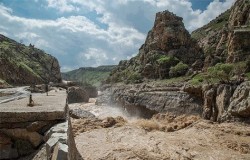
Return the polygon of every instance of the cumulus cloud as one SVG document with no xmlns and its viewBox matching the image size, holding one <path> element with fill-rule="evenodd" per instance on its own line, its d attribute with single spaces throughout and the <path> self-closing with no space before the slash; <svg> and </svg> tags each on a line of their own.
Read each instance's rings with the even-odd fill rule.
<svg viewBox="0 0 250 160">
<path fill-rule="evenodd" d="M 75 11 L 79 11 L 79 8 L 69 3 L 69 1 L 65 0 L 47 0 L 48 4 L 48 7 L 59 9 L 60 12 L 68 12 Z"/>
<path fill-rule="evenodd" d="M 84 52 L 80 54 L 80 59 L 86 59 L 87 61 L 91 61 L 92 63 L 92 65 L 90 66 L 95 67 L 102 65 L 102 63 L 103 63 L 108 60 L 107 54 L 104 50 L 95 48 L 90 48 Z"/>
<path fill-rule="evenodd" d="M 212 1 L 204 11 L 192 9 L 192 3 L 187 0 L 106 0 L 47 0 L 44 8 L 44 12 L 49 11 L 53 14 L 58 16 L 53 19 L 40 19 L 23 17 L 15 14 L 12 9 L 7 7 L 3 4 L 0 4 L 0 33 L 10 37 L 18 41 L 21 39 L 27 44 L 31 43 L 40 48 L 57 57 L 61 64 L 63 71 L 84 66 L 95 66 L 105 64 L 118 64 L 119 60 L 125 59 L 129 58 L 137 53 L 140 46 L 144 43 L 147 32 L 152 28 L 156 12 L 168 10 L 182 17 L 186 27 L 190 31 L 202 26 L 214 18 L 227 9 L 233 4 L 234 0 L 226 0 L 222 2 L 218 0 Z M 34 3 L 36 6 L 40 3 Z"/>
</svg>

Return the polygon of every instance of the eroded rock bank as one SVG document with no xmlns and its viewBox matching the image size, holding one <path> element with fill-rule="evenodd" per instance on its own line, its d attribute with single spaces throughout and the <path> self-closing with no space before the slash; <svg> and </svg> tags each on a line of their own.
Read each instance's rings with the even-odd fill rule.
<svg viewBox="0 0 250 160">
<path fill-rule="evenodd" d="M 246 81 L 239 85 L 229 84 L 219 84 L 196 86 L 191 85 L 187 84 L 181 85 L 167 85 L 157 86 L 157 87 L 153 84 L 147 83 L 149 84 L 121 85 L 115 85 L 109 86 L 97 100 L 97 104 L 105 103 L 114 104 L 121 106 L 126 109 L 135 114 L 137 113 L 143 115 L 145 111 L 145 113 L 169 112 L 178 115 L 184 114 L 195 115 L 199 115 L 206 119 L 220 122 L 230 120 L 240 120 L 244 121 L 249 122 L 250 116 L 250 93 L 249 95 L 250 87 L 250 82 Z"/>
</svg>

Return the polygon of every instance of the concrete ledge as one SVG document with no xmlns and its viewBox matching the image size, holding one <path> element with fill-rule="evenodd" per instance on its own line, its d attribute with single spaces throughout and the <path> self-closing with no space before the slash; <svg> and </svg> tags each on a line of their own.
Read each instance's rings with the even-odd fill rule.
<svg viewBox="0 0 250 160">
<path fill-rule="evenodd" d="M 44 94 L 37 94 L 33 95 L 33 100 L 35 104 L 36 105 L 32 107 L 28 107 L 27 105 L 29 101 L 29 97 L 22 99 L 13 101 L 6 103 L 0 104 L 0 123 L 13 123 L 40 121 L 44 121 L 44 120 L 48 121 L 53 120 L 65 120 L 66 118 L 66 91 L 60 91 L 56 92 L 50 92 L 49 97 Z"/>
</svg>

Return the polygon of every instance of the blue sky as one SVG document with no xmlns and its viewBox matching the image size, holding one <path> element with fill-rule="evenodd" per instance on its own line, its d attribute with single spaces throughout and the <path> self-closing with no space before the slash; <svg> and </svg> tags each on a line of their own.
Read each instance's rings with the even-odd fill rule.
<svg viewBox="0 0 250 160">
<path fill-rule="evenodd" d="M 85 66 L 95 66 L 113 64 L 118 64 L 119 60 L 128 59 L 137 54 L 140 46 L 144 43 L 147 33 L 153 25 L 155 16 L 158 11 L 168 10 L 183 18 L 184 23 L 186 27 L 190 32 L 199 27 L 204 25 L 226 10 L 231 7 L 235 0 L 143 0 L 0 0 L 0 33 L 18 41 L 22 40 L 26 44 L 32 43 L 37 47 L 56 57 L 60 63 L 62 72 Z"/>
</svg>

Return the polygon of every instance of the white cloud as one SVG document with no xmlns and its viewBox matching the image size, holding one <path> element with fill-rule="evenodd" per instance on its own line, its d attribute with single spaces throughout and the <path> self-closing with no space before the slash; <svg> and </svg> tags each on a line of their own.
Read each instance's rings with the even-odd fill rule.
<svg viewBox="0 0 250 160">
<path fill-rule="evenodd" d="M 130 58 L 136 54 L 139 48 L 144 42 L 148 31 L 152 28 L 156 12 L 166 10 L 170 10 L 179 16 L 183 17 L 185 25 L 189 31 L 191 31 L 205 24 L 230 7 L 235 0 L 226 0 L 222 2 L 215 0 L 211 3 L 205 11 L 195 10 L 191 8 L 191 3 L 187 0 L 111 0 L 107 1 L 101 0 L 47 0 L 47 8 L 44 8 L 44 12 L 49 11 L 53 14 L 58 14 L 57 18 L 51 19 L 40 19 L 28 18 L 15 15 L 12 9 L 0 4 L 0 21 L 2 22 L 0 26 L 0 32 L 17 40 L 24 39 L 24 43 L 32 43 L 58 58 L 64 71 L 70 69 L 77 68 L 83 66 L 95 66 L 105 64 L 118 64 L 119 60 Z M 86 16 L 90 11 L 98 15 L 98 17 Z M 105 25 L 105 27 L 100 26 Z"/>
<path fill-rule="evenodd" d="M 66 12 L 79 11 L 79 8 L 71 4 L 70 4 L 68 0 L 47 0 L 48 4 L 48 7 L 59 9 L 60 12 Z"/>
<path fill-rule="evenodd" d="M 91 61 L 92 63 L 91 67 L 92 65 L 92 67 L 96 67 L 100 65 L 105 64 L 105 63 L 109 58 L 108 59 L 107 54 L 104 50 L 95 48 L 90 48 L 84 52 L 80 54 L 80 59 L 82 60 L 86 59 L 87 61 Z"/>
</svg>

